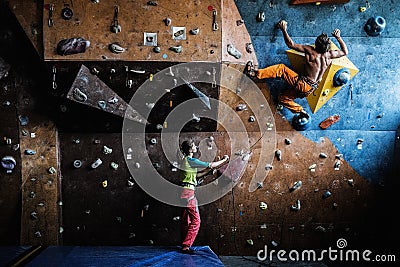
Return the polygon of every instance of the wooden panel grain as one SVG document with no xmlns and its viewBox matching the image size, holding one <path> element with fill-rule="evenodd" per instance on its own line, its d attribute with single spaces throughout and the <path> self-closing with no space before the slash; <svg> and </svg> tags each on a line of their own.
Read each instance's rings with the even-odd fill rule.
<svg viewBox="0 0 400 267">
<path fill-rule="evenodd" d="M 121 32 L 115 33 L 111 32 L 110 27 L 113 21 L 115 1 L 102 1 L 97 4 L 87 1 L 74 1 L 70 7 L 74 13 L 72 19 L 68 20 L 61 18 L 60 13 L 65 1 L 57 0 L 52 2 L 55 8 L 54 17 L 54 26 L 48 27 L 47 23 L 49 10 L 47 5 L 51 2 L 45 2 L 43 13 L 44 56 L 45 60 L 80 60 L 89 61 L 93 60 L 158 61 L 186 62 L 191 61 L 220 61 L 221 55 L 221 31 L 213 31 L 211 27 L 212 23 L 212 12 L 208 8 L 211 3 L 204 1 L 172 1 L 158 2 L 156 6 L 149 5 L 146 0 L 134 1 L 119 1 L 118 21 L 121 27 Z M 85 53 L 61 56 L 56 53 L 56 48 L 59 41 L 70 37 L 83 37 L 92 43 Z M 155 53 L 152 46 L 144 46 L 144 32 L 157 33 L 158 45 L 161 49 L 161 53 Z M 172 27 L 186 27 L 186 40 L 173 40 L 172 35 Z M 116 41 L 123 47 L 127 49 L 124 53 L 114 54 L 108 49 L 108 45 Z M 170 46 L 183 45 L 182 53 L 176 53 L 169 50 Z M 218 0 L 211 4 L 219 13 L 221 4 Z M 189 30 L 199 28 L 200 32 L 196 35 L 190 35 Z M 167 26 L 163 20 L 168 16 L 171 20 L 171 25 Z"/>
<path fill-rule="evenodd" d="M 59 179 L 60 173 L 58 166 L 58 143 L 57 130 L 53 122 L 34 116 L 30 116 L 30 123 L 26 126 L 21 126 L 20 131 L 21 167 L 22 190 L 21 235 L 20 243 L 23 245 L 59 245 L 60 213 L 60 206 L 57 204 L 60 199 L 59 190 L 60 183 Z M 37 153 L 33 155 L 27 155 L 24 151 L 28 149 L 33 150 Z M 54 174 L 49 170 L 54 167 Z M 22 134 L 27 131 L 28 135 Z"/>
<path fill-rule="evenodd" d="M 43 18 L 42 9 L 42 2 L 40 1 L 9 0 L 8 3 L 8 7 L 15 17 L 25 33 L 31 43 L 36 50 L 37 54 L 41 57 L 43 56 L 43 47 L 42 16 Z"/>
<path fill-rule="evenodd" d="M 258 67 L 258 62 L 257 57 L 254 51 L 251 38 L 247 30 L 246 26 L 246 22 L 242 20 L 242 19 L 235 3 L 233 0 L 223 0 L 222 3 L 222 62 L 230 62 L 235 63 L 246 64 L 247 61 L 252 60 L 254 65 Z M 227 45 L 232 45 L 241 53 L 241 57 L 237 58 L 228 53 Z M 251 50 L 246 51 L 246 44 Z"/>
</svg>

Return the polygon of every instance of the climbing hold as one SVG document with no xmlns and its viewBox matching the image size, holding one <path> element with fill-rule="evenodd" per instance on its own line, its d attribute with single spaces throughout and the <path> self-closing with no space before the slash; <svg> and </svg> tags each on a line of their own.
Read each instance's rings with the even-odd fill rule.
<svg viewBox="0 0 400 267">
<path fill-rule="evenodd" d="M 251 115 L 248 120 L 250 121 L 248 122 L 254 122 L 255 121 L 255 117 L 252 115 Z"/>
<path fill-rule="evenodd" d="M 314 171 L 316 170 L 314 169 L 318 166 L 315 164 L 313 164 L 309 166 L 309 170 Z"/>
<path fill-rule="evenodd" d="M 245 48 L 247 53 L 252 53 L 253 52 L 252 43 L 246 43 Z"/>
<path fill-rule="evenodd" d="M 347 83 L 351 79 L 350 70 L 347 68 L 340 68 L 335 74 L 333 78 L 333 82 L 334 86 L 341 86 Z"/>
<path fill-rule="evenodd" d="M 290 139 L 286 138 L 285 139 L 285 144 L 289 145 L 290 143 L 291 145 L 292 141 Z"/>
<path fill-rule="evenodd" d="M 48 170 L 49 173 L 52 174 L 56 173 L 56 169 L 54 167 L 50 167 Z"/>
<path fill-rule="evenodd" d="M 108 185 L 107 179 L 106 181 L 105 179 L 102 183 L 103 188 L 106 188 Z"/>
<path fill-rule="evenodd" d="M 339 159 L 338 161 L 336 161 L 334 166 L 334 170 L 339 170 L 341 163 Z"/>
<path fill-rule="evenodd" d="M 113 149 L 106 146 L 103 146 L 103 154 L 111 154 L 113 150 L 111 150 Z"/>
<path fill-rule="evenodd" d="M 113 97 L 109 98 L 108 103 L 114 104 L 118 102 L 119 101 L 118 98 L 117 99 L 114 95 Z"/>
<path fill-rule="evenodd" d="M 340 119 L 340 115 L 333 115 L 331 116 L 330 116 L 320 123 L 319 126 L 322 129 L 326 129 L 331 126 L 331 125 L 335 123 Z"/>
<path fill-rule="evenodd" d="M 251 246 L 255 245 L 254 244 L 253 240 L 252 239 L 248 239 L 247 241 L 246 239 L 247 244 Z"/>
<path fill-rule="evenodd" d="M 242 55 L 241 52 L 236 49 L 234 45 L 230 44 L 228 44 L 227 47 L 227 52 L 231 55 L 237 59 L 240 59 Z"/>
<path fill-rule="evenodd" d="M 171 24 L 172 20 L 171 19 L 167 17 L 168 18 L 166 18 L 163 20 L 166 26 L 169 26 Z"/>
<path fill-rule="evenodd" d="M 300 188 L 302 185 L 302 181 L 296 181 L 290 189 L 289 191 L 291 191 L 291 192 L 296 190 Z"/>
<path fill-rule="evenodd" d="M 81 160 L 76 160 L 73 162 L 73 166 L 76 168 L 80 168 L 82 165 L 82 164 Z"/>
<path fill-rule="evenodd" d="M 126 49 L 120 45 L 121 44 L 114 42 L 116 43 L 113 43 L 109 44 L 109 50 L 112 52 L 117 54 L 122 53 L 126 51 Z"/>
<path fill-rule="evenodd" d="M 236 20 L 236 25 L 239 26 L 243 24 L 244 22 L 244 20 L 242 19 L 238 20 Z"/>
<path fill-rule="evenodd" d="M 169 48 L 170 50 L 176 53 L 181 53 L 182 51 L 182 46 L 173 46 Z"/>
<path fill-rule="evenodd" d="M 156 53 L 160 53 L 161 52 L 161 48 L 158 46 L 157 46 L 153 48 L 153 51 Z"/>
<path fill-rule="evenodd" d="M 11 156 L 4 156 L 1 161 L 1 166 L 5 169 L 7 173 L 11 173 L 14 168 L 15 168 L 16 164 L 16 160 Z"/>
<path fill-rule="evenodd" d="M 41 232 L 40 231 L 36 231 L 34 234 L 35 237 L 38 238 L 42 237 Z"/>
<path fill-rule="evenodd" d="M 57 46 L 57 53 L 62 56 L 80 53 L 84 53 L 86 50 L 90 45 L 90 41 L 83 39 L 85 38 L 80 37 L 78 38 L 72 38 L 64 39 L 59 42 Z"/>
<path fill-rule="evenodd" d="M 332 195 L 330 191 L 325 191 L 322 196 L 323 199 L 325 199 Z"/>
<path fill-rule="evenodd" d="M 25 151 L 26 156 L 27 155 L 35 155 L 36 153 L 36 151 L 35 150 L 27 149 Z"/>
<path fill-rule="evenodd" d="M 364 7 L 359 7 L 359 11 L 361 12 L 365 12 L 367 9 L 367 7 L 366 7 L 362 6 Z"/>
<path fill-rule="evenodd" d="M 245 104 L 239 104 L 236 109 L 236 110 L 241 111 L 247 109 L 247 105 Z"/>
<path fill-rule="evenodd" d="M 94 169 L 98 167 L 102 164 L 102 161 L 99 157 L 97 160 L 96 158 L 96 162 L 95 160 L 91 165 L 92 168 Z"/>
<path fill-rule="evenodd" d="M 296 211 L 300 210 L 301 206 L 300 200 L 297 200 L 295 205 L 293 205 L 291 206 L 291 210 Z"/>
<path fill-rule="evenodd" d="M 257 21 L 260 22 L 264 22 L 265 20 L 265 13 L 262 11 L 260 11 L 257 16 Z"/>
<path fill-rule="evenodd" d="M 275 155 L 278 161 L 280 161 L 282 158 L 282 154 L 281 149 L 280 151 L 279 149 L 275 151 Z"/>
<path fill-rule="evenodd" d="M 321 152 L 319 155 L 320 158 L 327 158 L 328 156 L 324 153 Z"/>
<path fill-rule="evenodd" d="M 175 39 L 179 39 L 184 38 L 185 32 L 185 30 L 183 29 L 181 29 L 177 31 L 173 34 L 175 38 Z"/>
<path fill-rule="evenodd" d="M 199 117 L 195 114 L 193 112 L 192 116 L 192 120 L 194 120 L 196 122 L 200 122 L 200 117 Z"/>
<path fill-rule="evenodd" d="M 268 206 L 267 205 L 265 202 L 260 202 L 259 207 L 262 211 L 263 210 L 267 209 Z"/>
<path fill-rule="evenodd" d="M 106 102 L 102 100 L 100 100 L 99 102 L 98 100 L 98 106 L 101 108 L 99 109 L 105 110 L 106 106 Z"/>
<path fill-rule="evenodd" d="M 19 118 L 20 124 L 22 126 L 24 126 L 28 124 L 29 120 L 29 118 L 27 116 L 21 115 L 17 118 Z"/>
<path fill-rule="evenodd" d="M 322 226 L 317 226 L 315 229 L 315 231 L 322 232 L 326 232 L 326 228 L 325 228 Z"/>
<path fill-rule="evenodd" d="M 127 186 L 129 187 L 133 187 L 134 186 L 134 182 L 128 179 L 127 182 Z"/>
<path fill-rule="evenodd" d="M 189 32 L 193 35 L 197 35 L 199 32 L 199 28 L 194 28 L 196 29 L 191 29 Z"/>
<path fill-rule="evenodd" d="M 82 92 L 79 88 L 74 88 L 73 92 L 73 96 L 75 100 L 82 102 L 84 102 L 88 99 L 87 98 L 86 94 Z"/>
<path fill-rule="evenodd" d="M 150 143 L 154 145 L 157 144 L 157 139 L 155 138 L 151 138 L 150 141 Z"/>
<path fill-rule="evenodd" d="M 265 167 L 265 170 L 272 170 L 273 166 L 271 164 L 267 164 Z"/>
<path fill-rule="evenodd" d="M 373 36 L 377 36 L 381 34 L 384 30 L 386 26 L 386 22 L 384 18 L 380 16 L 375 16 L 377 17 L 372 17 L 368 19 L 364 27 L 364 29 L 368 35 Z"/>
<path fill-rule="evenodd" d="M 101 72 L 95 67 L 94 66 L 91 70 L 91 73 L 95 75 L 97 75 Z"/>
<path fill-rule="evenodd" d="M 292 124 L 295 129 L 299 131 L 305 130 L 309 127 L 311 119 L 309 115 L 305 113 L 301 112 L 294 115 L 292 120 Z"/>
<path fill-rule="evenodd" d="M 31 211 L 30 218 L 33 220 L 37 220 L 38 219 L 37 212 L 33 211 L 32 213 Z"/>
<path fill-rule="evenodd" d="M 66 20 L 70 20 L 72 18 L 73 14 L 72 8 L 71 10 L 69 7 L 66 7 L 62 9 L 61 14 L 62 18 Z"/>
<path fill-rule="evenodd" d="M 113 162 L 111 162 L 110 165 L 111 168 L 115 170 L 117 170 L 119 165 L 117 163 Z"/>
</svg>

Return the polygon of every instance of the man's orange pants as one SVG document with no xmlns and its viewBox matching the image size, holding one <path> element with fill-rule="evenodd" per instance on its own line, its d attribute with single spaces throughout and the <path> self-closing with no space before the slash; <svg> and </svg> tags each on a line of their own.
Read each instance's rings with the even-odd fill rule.
<svg viewBox="0 0 400 267">
<path fill-rule="evenodd" d="M 304 110 L 302 106 L 294 102 L 294 99 L 299 98 L 299 93 L 305 93 L 310 92 L 314 89 L 304 81 L 300 79 L 298 74 L 283 64 L 276 64 L 278 65 L 273 65 L 266 68 L 257 70 L 256 75 L 258 79 L 275 78 L 282 78 L 289 84 L 289 88 L 286 89 L 278 98 L 279 102 L 284 106 L 294 113 L 298 113 Z"/>
</svg>

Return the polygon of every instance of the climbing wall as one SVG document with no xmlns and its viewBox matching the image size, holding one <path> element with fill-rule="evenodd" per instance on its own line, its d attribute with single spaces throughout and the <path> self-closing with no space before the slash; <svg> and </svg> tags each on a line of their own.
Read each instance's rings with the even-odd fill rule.
<svg viewBox="0 0 400 267">
<path fill-rule="evenodd" d="M 218 13 L 214 21 L 221 26 L 221 5 L 219 1 L 210 3 L 202 1 L 183 2 L 179 1 L 154 2 L 144 1 L 122 1 L 116 2 L 104 1 L 97 3 L 89 1 L 75 1 L 71 2 L 61 1 L 43 2 L 43 28 L 44 60 L 134 60 L 171 61 L 219 61 L 221 57 L 221 28 L 213 30 L 212 26 L 213 20 L 213 9 Z M 81 37 L 91 42 L 90 47 L 83 53 L 65 56 L 60 56 L 55 52 L 59 41 L 75 37 Z M 123 53 L 117 55 L 109 50 L 109 45 L 115 42 L 127 50 Z M 67 20 L 60 15 L 64 8 L 70 8 L 73 13 L 72 18 Z M 169 47 L 182 46 L 182 51 L 178 53 L 169 50 Z M 109 28 L 116 23 L 120 26 L 120 31 L 114 32 Z M 199 33 L 195 35 L 189 32 L 199 28 Z M 156 54 L 153 50 L 157 45 L 161 51 Z M 19 1 L 15 1 L 18 8 L 24 6 Z M 114 17 L 116 4 L 118 8 L 118 16 Z M 176 36 L 179 30 L 185 31 L 182 35 Z M 147 41 L 146 37 L 153 37 L 152 43 Z M 164 22 L 166 18 L 170 18 L 170 24 Z"/>
<path fill-rule="evenodd" d="M 116 94 L 119 103 L 128 102 L 141 85 L 180 62 L 199 61 L 221 62 L 243 73 L 245 61 L 255 58 L 255 54 L 245 51 L 250 38 L 242 34 L 246 24 L 237 13 L 233 1 L 206 3 L 198 1 L 149 4 L 145 1 L 119 3 L 119 21 L 122 31 L 114 34 L 110 30 L 115 3 L 67 2 L 56 1 L 54 5 L 53 26 L 48 28 L 49 3 L 41 4 L 43 31 L 48 37 L 43 37 L 45 68 L 31 76 L 44 78 L 39 85 L 26 84 L 26 88 L 40 94 L 40 101 L 34 101 L 26 92 L 2 91 L 2 99 L 11 99 L 12 94 L 24 108 L 0 107 L 7 124 L 4 136 L 11 137 L 12 142 L 0 148 L 17 159 L 17 170 L 7 178 L 10 183 L 8 198 L 2 196 L 1 211 L 6 211 L 6 219 L 1 221 L 1 227 L 9 227 L 15 219 L 23 220 L 11 234 L 2 228 L 0 233 L 11 243 L 79 245 L 136 245 L 149 246 L 178 245 L 180 240 L 180 209 L 156 200 L 141 188 L 128 170 L 126 162 L 142 154 L 148 155 L 156 171 L 174 183 L 178 183 L 178 174 L 162 152 L 160 128 L 168 128 L 165 119 L 171 110 L 181 103 L 197 97 L 189 86 L 183 85 L 171 90 L 153 107 L 148 119 L 151 123 L 146 129 L 146 149 L 134 143 L 127 154 L 121 146 L 122 113 L 99 106 L 98 100 L 108 101 Z M 344 237 L 355 247 L 374 238 L 369 222 L 376 222 L 375 213 L 371 212 L 380 208 L 375 202 L 377 194 L 362 177 L 353 170 L 329 139 L 321 138 L 317 144 L 293 129 L 287 119 L 277 110 L 265 83 L 246 83 L 221 71 L 221 86 L 214 87 L 210 84 L 192 83 L 195 87 L 208 97 L 218 99 L 227 106 L 228 113 L 220 106 L 213 110 L 219 117 L 219 123 L 201 118 L 200 122 L 191 121 L 182 129 L 181 140 L 193 137 L 204 157 L 209 151 L 214 153 L 206 160 L 212 160 L 224 154 L 230 154 L 232 162 L 241 163 L 226 169 L 242 174 L 235 187 L 218 200 L 200 207 L 202 225 L 195 245 L 209 244 L 214 252 L 224 255 L 254 255 L 266 245 L 279 248 L 325 248 L 333 246 L 339 237 Z M 85 37 L 91 40 L 91 45 L 85 53 L 60 57 L 54 50 L 58 40 L 85 28 Z M 104 91 L 98 97 L 86 88 L 87 104 L 69 94 L 76 86 L 82 72 Z M 200 27 L 199 35 L 186 34 L 187 40 L 173 40 L 170 26 Z M 161 51 L 157 53 L 143 44 L 144 31 L 158 34 Z M 108 43 L 116 40 L 128 50 L 120 54 L 115 54 L 108 50 Z M 66 6 L 75 12 L 71 20 L 62 20 L 60 12 Z M 237 58 L 223 49 L 232 43 L 242 56 Z M 23 13 L 21 1 L 9 1 L 18 15 Z M 182 44 L 182 51 L 179 55 L 167 49 L 173 44 Z M 20 129 L 18 115 L 26 115 L 30 122 Z M 218 172 L 205 178 L 204 184 L 214 185 Z M 212 31 L 212 15 L 215 7 L 218 30 Z M 209 149 L 204 143 L 211 135 L 216 143 Z M 241 151 L 243 147 L 253 152 L 247 160 L 242 159 L 248 151 Z M 11 151 L 13 145 L 18 142 L 24 150 Z M 237 34 L 238 39 L 224 34 L 224 30 Z M 170 17 L 172 24 L 166 27 L 163 19 Z M 126 10 L 140 11 L 137 16 L 128 14 Z M 249 105 L 247 109 L 236 109 L 244 102 Z M 25 149 L 35 150 L 36 154 L 24 154 Z M 7 80 L 9 85 L 18 84 L 18 80 Z M 192 43 L 193 38 L 203 38 L 198 42 Z M 228 134 L 227 126 L 234 128 Z"/>
</svg>

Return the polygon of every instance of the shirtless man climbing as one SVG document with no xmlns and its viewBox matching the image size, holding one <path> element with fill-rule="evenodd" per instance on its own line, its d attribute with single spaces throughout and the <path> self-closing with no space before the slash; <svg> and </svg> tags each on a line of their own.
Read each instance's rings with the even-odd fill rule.
<svg viewBox="0 0 400 267">
<path fill-rule="evenodd" d="M 278 99 L 280 103 L 294 113 L 302 113 L 307 114 L 304 110 L 302 106 L 294 102 L 294 99 L 307 97 L 309 95 L 316 89 L 323 76 L 324 73 L 331 63 L 333 58 L 339 58 L 348 54 L 348 50 L 346 44 L 341 38 L 339 29 L 335 29 L 332 34 L 336 39 L 340 46 L 340 50 L 330 50 L 330 45 L 331 41 L 327 35 L 328 34 L 323 33 L 316 38 L 315 46 L 299 44 L 296 43 L 292 40 L 287 31 L 287 21 L 281 20 L 276 26 L 282 31 L 285 42 L 288 47 L 292 49 L 305 54 L 305 60 L 304 73 L 298 74 L 283 64 L 278 64 L 261 69 L 255 70 L 251 61 L 247 62 L 245 73 L 252 78 L 264 79 L 267 78 L 283 78 L 290 86 L 280 95 Z"/>
</svg>

